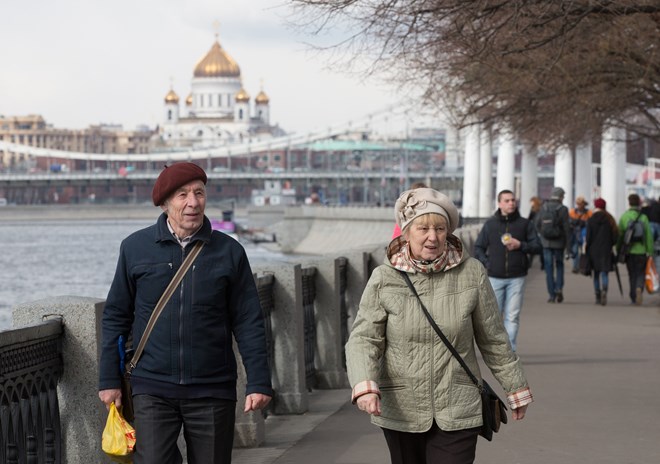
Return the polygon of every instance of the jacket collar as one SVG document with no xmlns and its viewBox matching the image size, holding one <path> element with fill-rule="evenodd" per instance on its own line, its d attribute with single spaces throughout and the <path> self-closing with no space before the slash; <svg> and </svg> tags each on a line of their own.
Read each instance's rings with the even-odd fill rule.
<svg viewBox="0 0 660 464">
<path fill-rule="evenodd" d="M 496 217 L 501 221 L 505 222 L 506 221 L 510 222 L 515 220 L 519 218 L 520 216 L 518 209 L 514 210 L 514 212 L 506 216 L 502 215 L 501 210 L 500 211 L 499 207 L 495 213 L 495 217 Z"/>
<path fill-rule="evenodd" d="M 167 222 L 167 214 L 163 212 L 159 217 L 156 224 L 155 239 L 156 242 L 167 241 L 177 242 L 175 238 L 170 231 Z M 207 243 L 210 241 L 212 230 L 211 224 L 208 218 L 205 215 L 202 226 L 193 237 L 192 241 L 201 240 Z"/>
</svg>

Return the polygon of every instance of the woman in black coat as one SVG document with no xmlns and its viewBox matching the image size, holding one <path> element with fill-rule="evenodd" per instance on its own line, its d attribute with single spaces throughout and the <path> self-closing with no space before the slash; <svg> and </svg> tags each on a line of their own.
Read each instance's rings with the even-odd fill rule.
<svg viewBox="0 0 660 464">
<path fill-rule="evenodd" d="M 595 208 L 591 218 L 587 219 L 586 236 L 586 250 L 593 272 L 593 279 L 596 298 L 596 304 L 606 305 L 607 301 L 608 279 L 608 274 L 616 264 L 612 250 L 617 241 L 618 235 L 618 227 L 616 221 L 606 210 L 606 203 L 604 199 L 599 198 L 594 201 Z"/>
</svg>

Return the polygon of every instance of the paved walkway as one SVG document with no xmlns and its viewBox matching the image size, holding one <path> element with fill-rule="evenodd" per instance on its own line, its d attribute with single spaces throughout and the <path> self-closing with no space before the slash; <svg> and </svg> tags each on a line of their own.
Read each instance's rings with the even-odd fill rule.
<svg viewBox="0 0 660 464">
<path fill-rule="evenodd" d="M 595 306 L 591 278 L 566 273 L 565 300 L 562 304 L 548 304 L 544 275 L 535 266 L 528 279 L 518 344 L 519 350 L 535 399 L 524 421 L 506 424 L 490 443 L 479 439 L 476 463 L 501 464 L 655 464 L 660 463 L 660 432 L 657 424 L 660 408 L 660 295 L 646 295 L 642 306 L 631 306 L 627 296 L 621 297 L 612 272 L 608 306 Z M 380 429 L 370 425 L 368 417 L 348 403 L 348 390 L 313 391 L 310 400 L 310 412 L 300 416 L 271 417 L 266 421 L 267 441 L 260 449 L 235 449 L 233 462 L 239 464 L 289 464 L 302 463 L 325 464 L 373 464 L 390 462 Z M 624 267 L 620 265 L 625 296 L 628 288 Z"/>
</svg>

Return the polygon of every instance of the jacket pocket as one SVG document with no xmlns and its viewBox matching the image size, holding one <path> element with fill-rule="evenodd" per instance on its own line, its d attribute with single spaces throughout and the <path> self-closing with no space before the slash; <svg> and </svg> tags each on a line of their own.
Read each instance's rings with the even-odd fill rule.
<svg viewBox="0 0 660 464">
<path fill-rule="evenodd" d="M 380 380 L 379 385 L 381 396 L 381 417 L 391 420 L 405 422 L 415 422 L 417 418 L 417 403 L 410 379 L 404 378 L 395 378 L 397 379 Z"/>
<path fill-rule="evenodd" d="M 481 415 L 481 399 L 478 387 L 472 381 L 464 371 L 454 371 L 452 381 L 450 392 L 450 404 L 452 412 L 452 419 L 469 419 Z"/>
<path fill-rule="evenodd" d="M 136 294 L 139 300 L 136 304 L 142 304 L 153 309 L 172 278 L 174 274 L 172 263 L 165 262 L 159 263 L 152 263 L 135 266 L 131 271 L 132 277 L 136 283 Z"/>
<path fill-rule="evenodd" d="M 192 360 L 191 371 L 193 379 L 213 379 L 217 381 L 224 376 L 228 376 L 228 357 L 231 352 L 231 336 L 229 332 L 227 317 L 222 308 L 199 305 L 193 305 L 191 309 L 192 330 L 190 339 Z"/>
</svg>

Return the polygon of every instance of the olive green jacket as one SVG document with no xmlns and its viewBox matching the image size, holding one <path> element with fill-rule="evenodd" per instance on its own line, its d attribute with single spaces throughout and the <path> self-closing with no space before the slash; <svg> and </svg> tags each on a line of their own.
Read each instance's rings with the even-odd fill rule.
<svg viewBox="0 0 660 464">
<path fill-rule="evenodd" d="M 434 419 L 442 430 L 457 430 L 482 426 L 481 400 L 479 391 L 434 331 L 400 273 L 389 262 L 376 268 L 369 280 L 361 299 L 359 310 L 346 347 L 348 375 L 352 387 L 365 380 L 377 381 L 381 395 L 381 416 L 372 416 L 372 423 L 383 428 L 407 432 L 423 432 L 429 430 Z M 498 310 L 495 296 L 483 265 L 464 251 L 461 264 L 447 271 L 428 274 L 416 273 L 409 275 L 422 300 L 440 328 L 464 359 L 474 374 L 481 379 L 473 341 L 477 344 L 486 364 L 508 394 L 528 387 L 519 358 L 512 350 Z"/>
</svg>

